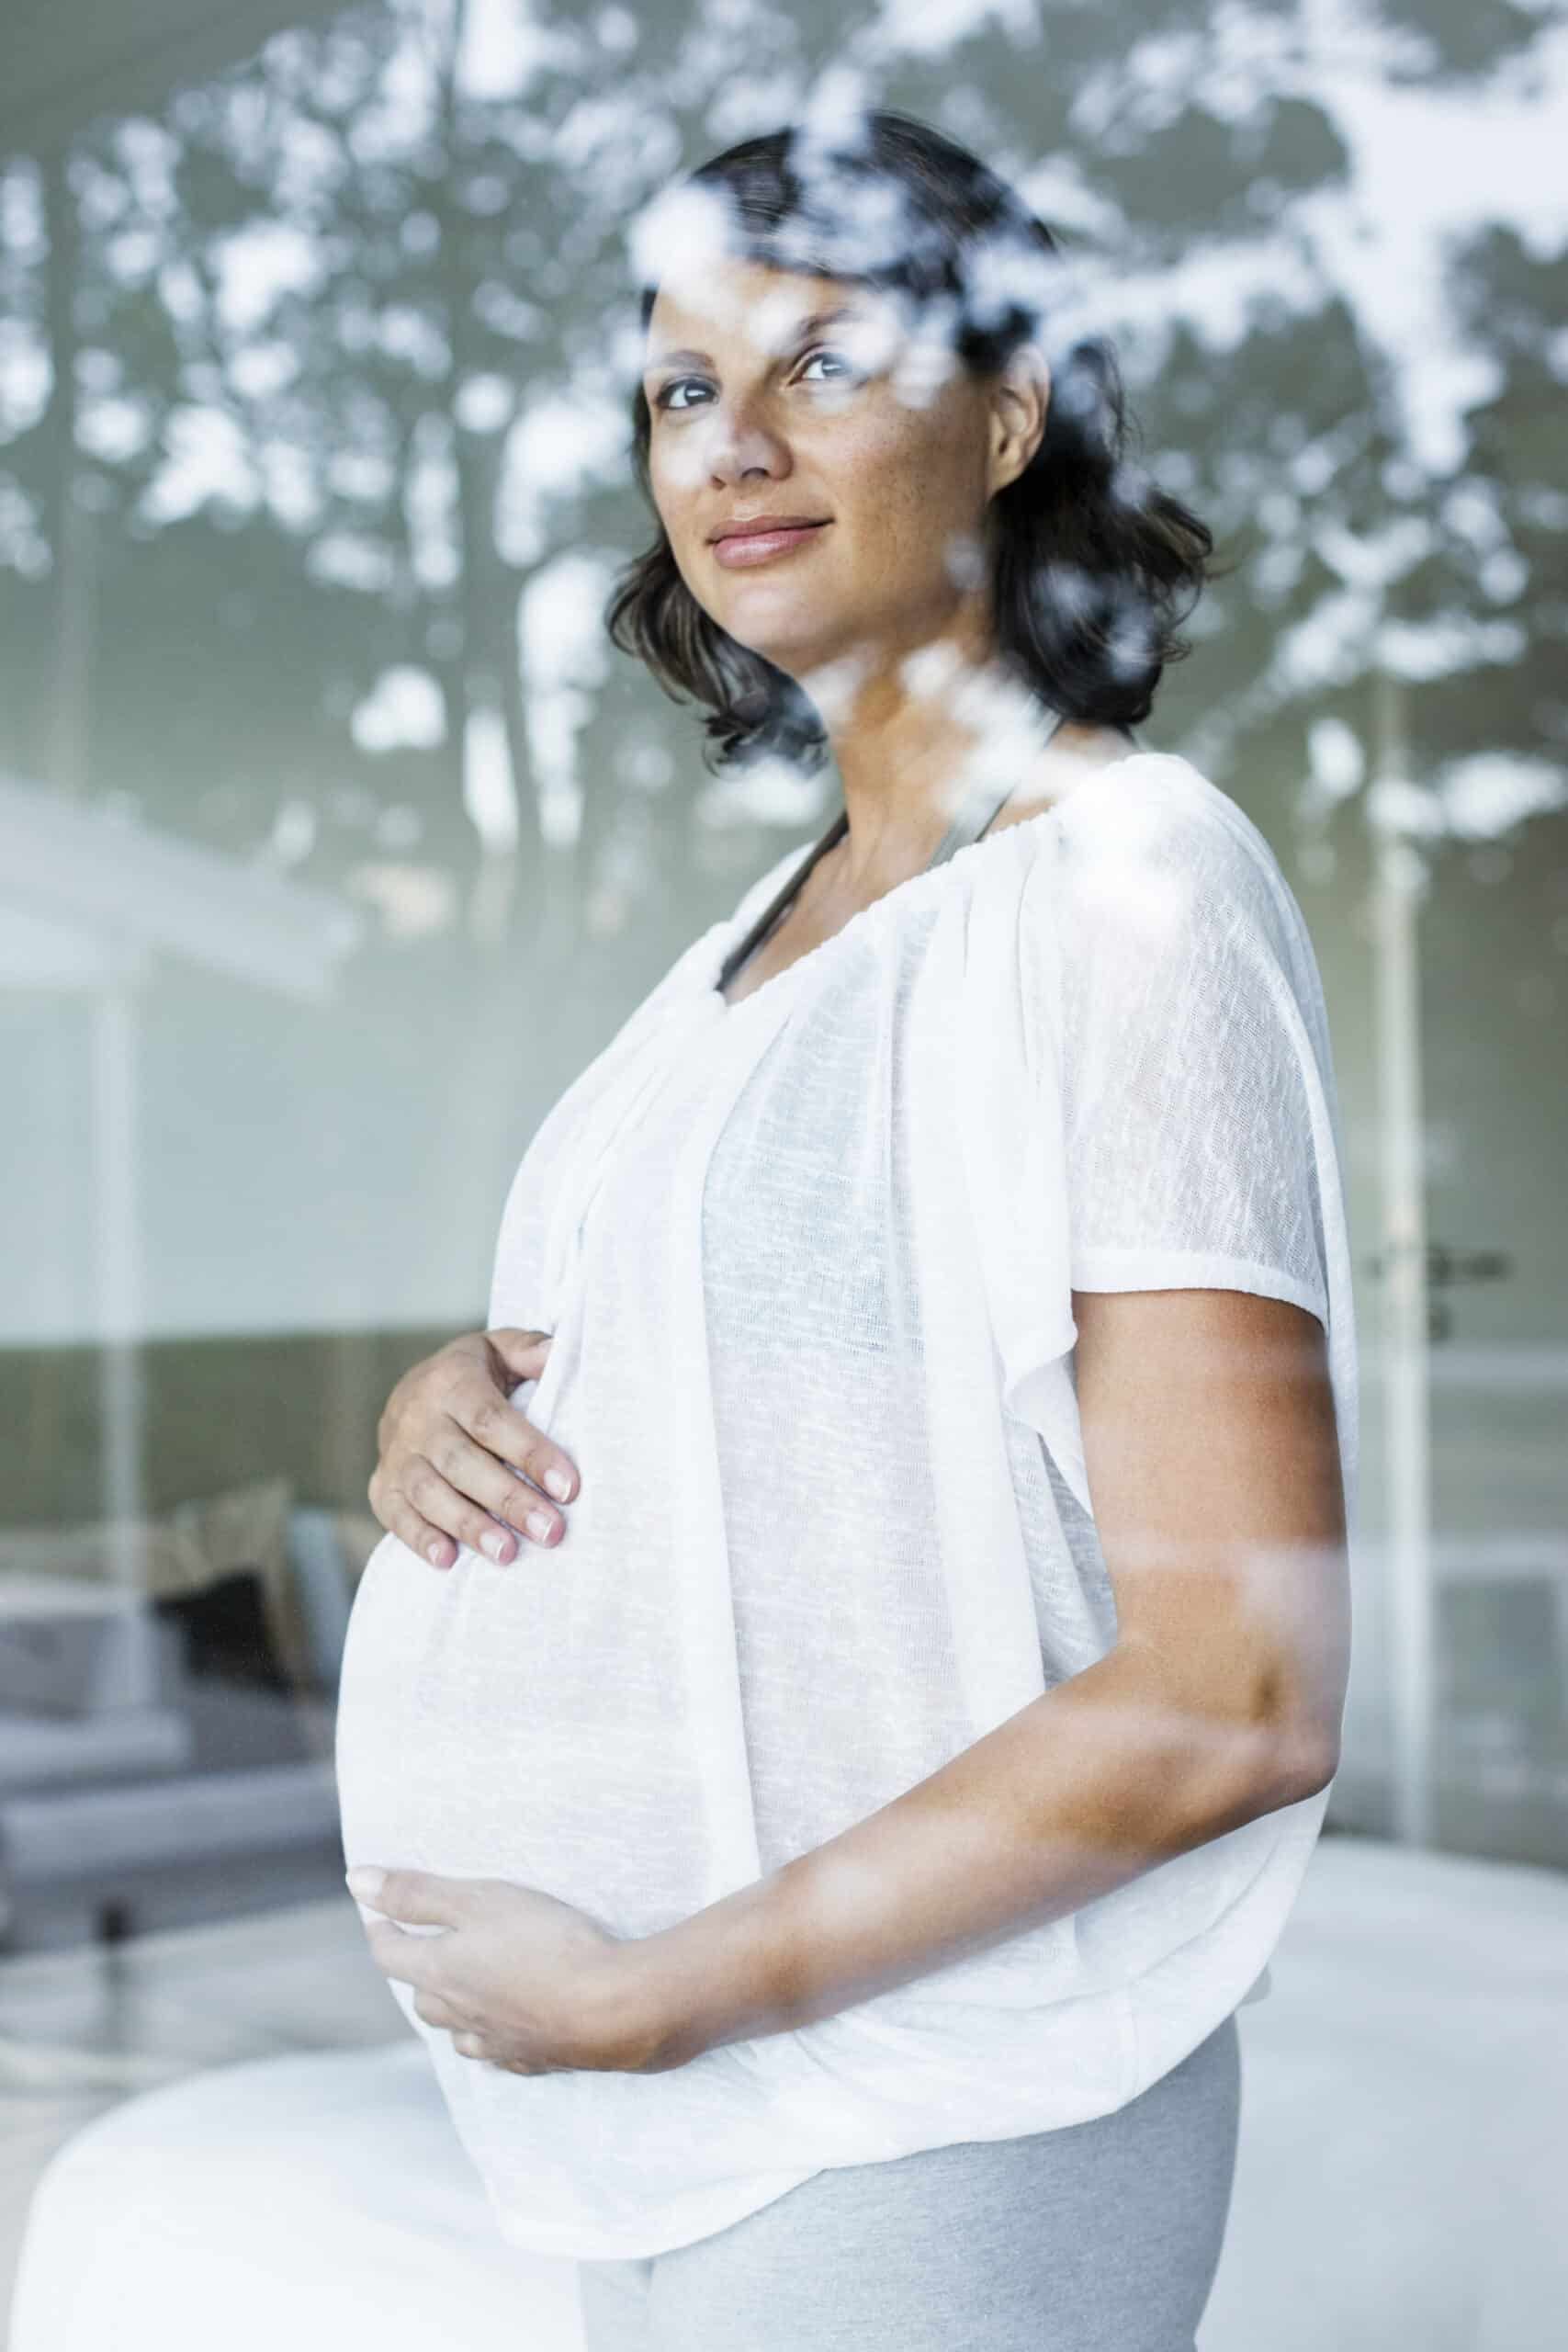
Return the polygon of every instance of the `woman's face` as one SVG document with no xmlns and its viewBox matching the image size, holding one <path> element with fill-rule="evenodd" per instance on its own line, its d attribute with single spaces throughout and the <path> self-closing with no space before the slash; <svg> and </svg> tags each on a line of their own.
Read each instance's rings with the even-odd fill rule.
<svg viewBox="0 0 1568 2352">
<path fill-rule="evenodd" d="M 702 608 L 732 637 L 796 678 L 849 656 L 873 665 L 952 632 L 963 606 L 985 610 L 984 514 L 997 482 L 1022 469 L 1007 458 L 1007 414 L 939 340 L 913 338 L 886 294 L 842 281 L 728 260 L 705 272 L 701 285 L 660 286 L 649 318 L 643 383 L 650 412 L 649 474 L 654 499 L 682 578 Z M 801 518 L 813 526 L 742 564 L 715 537 L 731 525 L 764 515 Z"/>
</svg>

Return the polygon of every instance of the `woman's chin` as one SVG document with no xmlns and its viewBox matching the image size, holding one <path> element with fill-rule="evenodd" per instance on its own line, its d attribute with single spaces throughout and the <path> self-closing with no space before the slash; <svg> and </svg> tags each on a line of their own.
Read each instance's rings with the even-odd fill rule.
<svg viewBox="0 0 1568 2352">
<path fill-rule="evenodd" d="M 798 684 L 807 683 L 813 671 L 828 674 L 843 657 L 846 649 L 841 641 L 823 639 L 819 616 L 800 616 L 798 627 L 773 616 L 765 622 L 758 616 L 739 613 L 720 624 L 738 643 L 780 670 Z"/>
</svg>

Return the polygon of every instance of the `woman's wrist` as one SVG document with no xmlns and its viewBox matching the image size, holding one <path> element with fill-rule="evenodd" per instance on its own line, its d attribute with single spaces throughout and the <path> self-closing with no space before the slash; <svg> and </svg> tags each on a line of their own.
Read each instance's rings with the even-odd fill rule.
<svg viewBox="0 0 1568 2352">
<path fill-rule="evenodd" d="M 672 1999 L 667 1973 L 659 1965 L 651 1949 L 656 1939 L 627 1938 L 608 1950 L 589 1983 L 580 1988 L 584 2018 L 585 2065 L 597 2070 L 645 2075 L 666 2071 L 697 2052 L 696 2046 L 682 2049 L 681 2021 Z"/>
<path fill-rule="evenodd" d="M 616 2071 L 649 2074 L 673 2070 L 721 2043 L 785 2030 L 797 2022 L 779 1989 L 788 1973 L 787 1943 L 775 1874 L 745 1885 L 667 1929 L 626 1940 L 607 1951 L 603 1973 L 591 1993 L 597 2041 Z"/>
</svg>

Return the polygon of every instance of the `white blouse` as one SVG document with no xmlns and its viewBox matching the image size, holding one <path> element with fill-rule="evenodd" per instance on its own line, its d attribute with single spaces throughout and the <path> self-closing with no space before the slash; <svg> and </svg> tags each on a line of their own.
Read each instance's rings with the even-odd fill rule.
<svg viewBox="0 0 1568 2352">
<path fill-rule="evenodd" d="M 1077 1413 L 1071 1291 L 1225 1286 L 1295 1301 L 1325 1325 L 1348 1510 L 1356 1507 L 1357 1369 L 1335 1084 L 1318 969 L 1300 910 L 1263 838 L 1237 804 L 1179 756 L 1140 752 L 1087 775 L 1058 801 L 903 882 L 732 1006 L 713 987 L 723 958 L 805 854 L 794 848 L 688 949 L 541 1124 L 513 1182 L 499 1236 L 489 1321 L 552 1330 L 545 1372 L 513 1397 L 577 1463 L 581 1483 L 561 1544 L 500 1566 L 467 1548 L 445 1575 L 387 1535 L 366 1567 L 350 1623 L 337 1720 L 345 1859 L 536 1885 L 632 1938 L 667 1928 L 871 1815 L 1113 1644 L 1116 1611 L 1095 1529 Z M 1326 1811 L 1326 1788 L 1177 1857 L 1077 1911 L 799 2030 L 720 2046 L 666 2074 L 514 2074 L 462 2057 L 388 1980 L 430 2057 L 504 2235 L 529 2249 L 583 2258 L 650 2256 L 721 2229 L 825 2168 L 1076 2123 L 1118 2109 L 1174 2066 L 1261 1984 Z"/>
</svg>

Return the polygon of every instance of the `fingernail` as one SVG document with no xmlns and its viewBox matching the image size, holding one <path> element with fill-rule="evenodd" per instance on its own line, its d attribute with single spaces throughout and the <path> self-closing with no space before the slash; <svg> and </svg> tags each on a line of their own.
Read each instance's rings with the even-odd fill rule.
<svg viewBox="0 0 1568 2352">
<path fill-rule="evenodd" d="M 550 1516 L 543 1511 L 534 1510 L 528 1514 L 525 1523 L 527 1531 L 537 1539 L 542 1541 L 547 1538 L 553 1531 L 554 1522 Z"/>
<path fill-rule="evenodd" d="M 367 1866 L 359 1866 L 345 1871 L 345 1883 L 352 1895 L 367 1903 L 374 1903 L 380 1894 L 386 1874 L 382 1870 Z"/>
<path fill-rule="evenodd" d="M 482 1547 L 487 1555 L 498 1563 L 504 1562 L 506 1555 L 506 1539 L 498 1532 L 490 1532 L 481 1538 Z"/>
<path fill-rule="evenodd" d="M 544 1482 L 548 1492 L 558 1501 L 565 1502 L 570 1495 L 570 1481 L 565 1474 L 558 1469 L 552 1468 L 546 1473 Z"/>
</svg>

